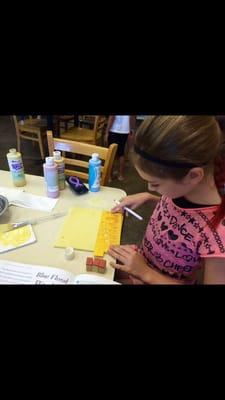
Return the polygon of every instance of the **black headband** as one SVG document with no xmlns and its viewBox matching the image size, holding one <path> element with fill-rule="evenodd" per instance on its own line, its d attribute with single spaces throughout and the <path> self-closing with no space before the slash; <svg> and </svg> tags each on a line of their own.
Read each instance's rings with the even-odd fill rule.
<svg viewBox="0 0 225 400">
<path fill-rule="evenodd" d="M 193 163 L 183 162 L 178 162 L 167 160 L 163 160 L 154 156 L 151 155 L 140 149 L 135 145 L 134 148 L 135 152 L 145 159 L 156 163 L 170 167 L 179 168 L 190 168 L 202 166 L 207 164 L 206 163 L 199 165 Z"/>
</svg>

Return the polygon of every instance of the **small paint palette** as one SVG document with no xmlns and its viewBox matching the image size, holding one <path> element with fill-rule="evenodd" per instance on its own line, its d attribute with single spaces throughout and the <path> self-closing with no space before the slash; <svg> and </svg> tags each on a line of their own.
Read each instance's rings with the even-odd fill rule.
<svg viewBox="0 0 225 400">
<path fill-rule="evenodd" d="M 0 195 L 0 215 L 4 214 L 4 213 L 7 209 L 9 204 L 7 198 L 3 197 L 5 196 Z"/>
<path fill-rule="evenodd" d="M 35 236 L 31 225 L 26 225 L 26 226 L 11 230 L 11 231 L 0 233 L 0 253 L 2 253 L 16 249 L 33 243 L 37 241 Z"/>
</svg>

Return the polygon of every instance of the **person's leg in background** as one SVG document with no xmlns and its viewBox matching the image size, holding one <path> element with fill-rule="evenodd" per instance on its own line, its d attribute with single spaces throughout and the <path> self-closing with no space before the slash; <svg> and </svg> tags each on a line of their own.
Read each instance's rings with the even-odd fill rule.
<svg viewBox="0 0 225 400">
<path fill-rule="evenodd" d="M 111 132 L 109 132 L 108 139 L 108 146 L 113 143 L 119 144 L 118 145 L 116 159 L 113 166 L 110 179 L 109 178 L 109 182 L 113 180 L 114 176 L 115 173 L 116 175 L 115 167 L 117 159 L 118 159 L 119 163 L 118 180 L 122 182 L 125 178 L 124 179 L 125 167 L 125 148 L 127 140 L 129 135 L 127 134 L 123 134 Z"/>
<path fill-rule="evenodd" d="M 116 155 L 115 159 L 111 172 L 111 176 L 109 178 L 109 184 L 114 178 L 114 176 L 116 172 L 115 170 L 115 166 L 117 162 L 118 156 L 119 144 L 118 139 L 119 135 L 118 134 L 113 132 L 109 132 L 108 137 L 108 148 L 111 144 L 115 143 L 118 144 L 117 152 Z"/>
<path fill-rule="evenodd" d="M 123 155 L 119 157 L 119 172 L 118 179 L 119 181 L 123 181 L 125 179 L 124 175 L 125 169 L 125 155 Z"/>
<path fill-rule="evenodd" d="M 118 148 L 119 164 L 119 172 L 118 179 L 119 181 L 123 181 L 125 178 L 125 157 L 125 149 L 129 134 L 119 134 L 119 144 Z"/>
</svg>

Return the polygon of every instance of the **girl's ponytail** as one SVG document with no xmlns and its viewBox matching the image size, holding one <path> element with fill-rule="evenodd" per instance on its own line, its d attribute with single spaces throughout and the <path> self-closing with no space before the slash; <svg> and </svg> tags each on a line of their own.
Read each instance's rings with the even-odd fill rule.
<svg viewBox="0 0 225 400">
<path fill-rule="evenodd" d="M 214 227 L 216 228 L 219 223 L 225 216 L 225 155 L 220 155 L 215 159 L 214 170 L 214 177 L 217 188 L 221 196 L 222 200 L 222 201 L 212 221 Z"/>
</svg>

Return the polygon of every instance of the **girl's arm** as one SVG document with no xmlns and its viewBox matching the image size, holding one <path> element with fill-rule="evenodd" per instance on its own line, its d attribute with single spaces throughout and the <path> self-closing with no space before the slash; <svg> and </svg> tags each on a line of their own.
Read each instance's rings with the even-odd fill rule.
<svg viewBox="0 0 225 400">
<path fill-rule="evenodd" d="M 225 258 L 205 258 L 204 272 L 204 276 L 203 283 L 206 284 L 225 284 Z"/>
<path fill-rule="evenodd" d="M 144 283 L 152 285 L 153 284 L 184 284 L 184 282 L 173 278 L 168 277 L 161 273 L 156 271 L 148 266 L 143 256 L 136 251 L 134 245 L 124 245 L 120 246 L 111 246 L 107 253 L 117 260 L 118 260 L 123 264 L 118 264 L 114 262 L 110 263 L 113 268 L 123 271 L 139 279 Z"/>
<path fill-rule="evenodd" d="M 152 194 L 148 192 L 142 192 L 144 193 L 140 193 L 132 195 L 127 196 L 124 198 L 120 200 L 120 204 L 114 207 L 111 211 L 112 212 L 122 212 L 124 207 L 130 207 L 131 209 L 135 209 L 148 202 L 153 201 L 157 201 L 157 203 L 160 199 L 160 196 L 157 196 Z"/>
</svg>

